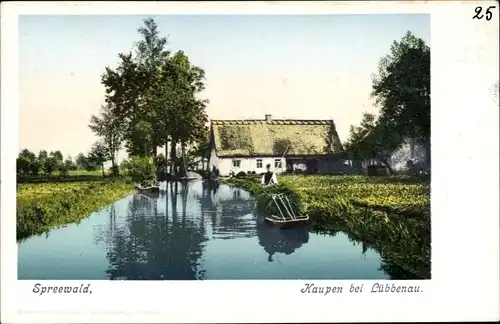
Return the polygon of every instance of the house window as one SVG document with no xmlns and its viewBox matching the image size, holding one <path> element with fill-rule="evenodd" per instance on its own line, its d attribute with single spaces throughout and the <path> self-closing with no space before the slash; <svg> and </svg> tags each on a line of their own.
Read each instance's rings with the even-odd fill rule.
<svg viewBox="0 0 500 324">
<path fill-rule="evenodd" d="M 274 167 L 277 168 L 281 168 L 281 159 L 275 159 L 274 163 Z"/>
<path fill-rule="evenodd" d="M 239 168 L 241 164 L 241 160 L 233 160 L 233 167 Z"/>
<path fill-rule="evenodd" d="M 256 162 L 256 167 L 258 168 L 262 168 L 263 166 L 263 164 L 262 159 L 257 159 Z"/>
</svg>

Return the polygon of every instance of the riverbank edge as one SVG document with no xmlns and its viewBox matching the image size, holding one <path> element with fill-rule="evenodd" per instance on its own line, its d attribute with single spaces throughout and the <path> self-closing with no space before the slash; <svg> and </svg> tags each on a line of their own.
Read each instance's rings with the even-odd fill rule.
<svg viewBox="0 0 500 324">
<path fill-rule="evenodd" d="M 281 183 L 280 187 L 293 194 L 298 199 L 297 204 L 302 212 L 310 217 L 314 230 L 321 233 L 329 233 L 344 232 L 352 239 L 363 242 L 380 253 L 382 257 L 397 265 L 405 271 L 412 273 L 420 279 L 431 279 L 430 243 L 430 223 L 426 217 L 420 223 L 414 217 L 406 219 L 396 216 L 390 211 L 373 209 L 366 205 L 358 204 L 354 201 L 346 201 L 339 198 L 339 206 L 318 206 L 311 201 L 300 196 L 291 186 Z M 234 178 L 221 178 L 222 182 L 247 190 L 254 195 L 258 196 L 266 193 L 263 188 L 255 181 L 259 180 L 255 177 L 247 178 Z M 414 239 L 413 232 L 408 230 L 407 226 L 415 226 L 416 224 L 421 225 L 423 229 L 417 231 L 428 237 L 429 242 L 421 243 L 420 238 Z M 411 239 L 403 237 L 405 232 L 410 234 Z M 349 217 L 345 215 L 356 215 L 356 217 Z M 419 244 L 415 244 L 414 240 L 419 240 Z M 340 208 L 344 212 L 337 212 Z"/>
<path fill-rule="evenodd" d="M 132 193 L 134 189 L 134 184 L 125 181 L 116 179 L 112 180 L 103 180 L 100 182 L 82 182 L 83 189 L 64 194 L 58 193 L 33 201 L 23 203 L 18 194 L 16 194 L 16 239 L 18 242 L 34 235 L 39 235 L 56 228 L 78 222 L 84 219 L 90 214 Z M 45 183 L 43 185 L 59 185 L 63 183 Z M 24 185 L 38 185 L 36 184 L 21 184 Z"/>
</svg>

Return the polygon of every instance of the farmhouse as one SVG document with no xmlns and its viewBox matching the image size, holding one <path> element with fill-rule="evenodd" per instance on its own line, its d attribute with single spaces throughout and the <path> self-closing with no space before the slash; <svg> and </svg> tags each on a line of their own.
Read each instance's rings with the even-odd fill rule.
<svg viewBox="0 0 500 324">
<path fill-rule="evenodd" d="M 343 158 L 343 148 L 336 130 L 334 120 L 310 120 L 272 119 L 272 115 L 265 115 L 265 119 L 259 120 L 252 119 L 246 120 L 211 120 L 210 132 L 211 152 L 208 165 L 210 171 L 215 166 L 222 176 L 240 172 L 259 174 L 265 172 L 266 164 L 271 164 L 272 169 L 278 173 L 286 171 L 291 172 L 316 172 L 320 173 L 333 172 L 344 172 L 348 166 Z"/>
</svg>

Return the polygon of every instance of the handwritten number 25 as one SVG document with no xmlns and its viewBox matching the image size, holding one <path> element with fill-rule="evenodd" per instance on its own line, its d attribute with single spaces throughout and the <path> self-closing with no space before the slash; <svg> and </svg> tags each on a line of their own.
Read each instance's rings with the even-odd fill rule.
<svg viewBox="0 0 500 324">
<path fill-rule="evenodd" d="M 473 19 L 481 19 L 485 16 L 486 20 L 488 21 L 492 19 L 492 14 L 491 9 L 495 9 L 497 7 L 493 6 L 489 6 L 486 10 L 486 15 L 481 14 L 483 8 L 480 6 L 479 6 L 475 8 L 475 14 L 473 17 Z"/>
</svg>

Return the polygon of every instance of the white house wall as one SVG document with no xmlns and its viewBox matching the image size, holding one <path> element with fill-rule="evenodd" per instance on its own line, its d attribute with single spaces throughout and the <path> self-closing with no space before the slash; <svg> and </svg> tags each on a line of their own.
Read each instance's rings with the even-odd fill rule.
<svg viewBox="0 0 500 324">
<path fill-rule="evenodd" d="M 246 173 L 254 171 L 257 175 L 261 173 L 266 172 L 266 165 L 270 163 L 272 172 L 281 173 L 282 171 L 278 168 L 274 168 L 275 158 L 239 158 L 225 157 L 217 158 L 218 168 L 221 176 L 229 176 L 232 170 L 235 174 L 242 171 Z M 240 167 L 234 167 L 233 165 L 233 160 L 240 160 Z M 286 160 L 285 158 L 281 160 L 284 172 L 286 169 Z M 257 160 L 262 160 L 262 168 L 257 168 Z"/>
<path fill-rule="evenodd" d="M 246 173 L 253 172 L 258 174 L 266 172 L 266 165 L 271 164 L 271 170 L 279 174 L 286 171 L 286 167 L 287 159 L 285 158 L 281 159 L 272 157 L 252 158 L 241 158 L 223 157 L 218 159 L 211 165 L 217 165 L 221 175 L 224 176 L 228 176 L 232 171 L 235 174 L 242 171 Z M 320 173 L 346 172 L 347 173 L 357 173 L 350 164 L 346 164 L 344 159 L 317 159 L 317 171 Z M 302 161 L 293 162 L 292 166 L 294 170 L 307 171 L 307 165 Z M 281 160 L 282 168 L 275 168 L 275 160 Z M 233 165 L 233 160 L 240 160 L 240 167 L 234 167 Z M 262 168 L 257 168 L 257 160 L 262 160 Z"/>
</svg>

